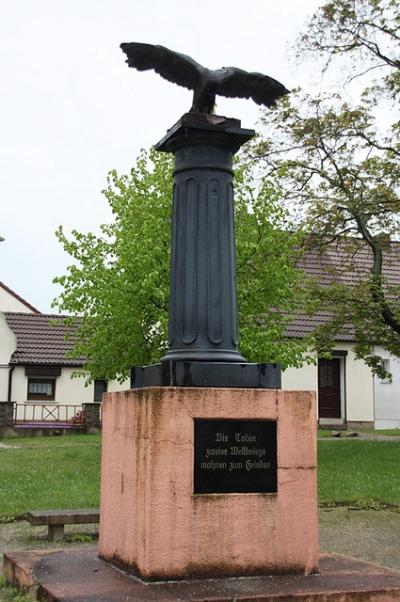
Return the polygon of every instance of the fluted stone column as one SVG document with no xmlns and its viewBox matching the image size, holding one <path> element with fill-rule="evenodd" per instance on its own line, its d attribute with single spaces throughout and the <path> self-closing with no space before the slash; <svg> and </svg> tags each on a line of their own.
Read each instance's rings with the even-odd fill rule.
<svg viewBox="0 0 400 602">
<path fill-rule="evenodd" d="M 254 131 L 240 128 L 240 120 L 189 113 L 183 116 L 155 148 L 175 154 L 171 275 L 170 279 L 169 350 L 161 362 L 189 360 L 197 361 L 242 362 L 247 361 L 238 353 L 236 294 L 236 280 L 232 160 L 235 152 L 254 135 Z"/>
</svg>

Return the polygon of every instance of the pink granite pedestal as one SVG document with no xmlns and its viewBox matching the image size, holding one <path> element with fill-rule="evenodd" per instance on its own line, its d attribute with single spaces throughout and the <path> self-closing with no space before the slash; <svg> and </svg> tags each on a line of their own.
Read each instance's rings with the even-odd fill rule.
<svg viewBox="0 0 400 602">
<path fill-rule="evenodd" d="M 309 574 L 318 570 L 317 498 L 316 487 L 316 424 L 314 393 L 273 390 L 151 387 L 143 389 L 106 394 L 103 404 L 103 429 L 99 553 L 100 557 L 147 580 L 159 580 L 292 573 Z M 212 419 L 271 420 L 277 422 L 278 492 L 272 493 L 194 494 L 194 418 Z"/>
</svg>

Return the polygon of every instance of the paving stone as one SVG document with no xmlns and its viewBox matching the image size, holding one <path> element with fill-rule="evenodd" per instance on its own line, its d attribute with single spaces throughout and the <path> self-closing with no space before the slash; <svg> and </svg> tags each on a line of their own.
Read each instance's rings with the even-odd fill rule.
<svg viewBox="0 0 400 602">
<path fill-rule="evenodd" d="M 400 572 L 384 568 L 362 561 L 338 555 L 322 555 L 320 561 L 320 575 L 283 575 L 243 578 L 216 579 L 155 583 L 146 584 L 135 577 L 126 575 L 98 558 L 97 548 L 76 548 L 72 549 L 6 553 L 4 559 L 4 573 L 10 582 L 19 587 L 37 588 L 38 599 L 50 602 L 118 602 L 153 602 L 159 600 L 167 602 L 189 600 L 193 602 L 237 602 L 241 601 L 274 602 L 282 601 L 311 602 L 362 602 L 382 602 L 400 600 Z"/>
</svg>

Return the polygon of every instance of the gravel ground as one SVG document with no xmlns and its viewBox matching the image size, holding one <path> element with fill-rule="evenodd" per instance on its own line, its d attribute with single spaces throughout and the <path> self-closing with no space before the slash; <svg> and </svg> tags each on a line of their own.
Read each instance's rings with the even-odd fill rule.
<svg viewBox="0 0 400 602">
<path fill-rule="evenodd" d="M 47 549 L 63 547 L 96 545 L 98 534 L 98 525 L 67 525 L 65 528 L 65 540 L 61 542 L 49 542 L 47 538 L 47 526 L 33 527 L 26 521 L 16 521 L 16 522 L 5 524 L 0 524 L 0 553 L 1 559 L 4 551 L 10 551 L 49 548 Z"/>
<path fill-rule="evenodd" d="M 345 507 L 319 510 L 320 536 L 320 552 L 332 552 L 364 559 L 380 565 L 400 570 L 400 512 L 387 510 L 350 510 Z M 0 525 L 0 559 L 6 550 L 52 548 L 79 546 L 96 546 L 98 533 L 98 525 L 72 525 L 65 528 L 65 541 L 53 543 L 47 540 L 47 527 L 32 527 L 26 520 Z M 0 590 L 0 602 L 15 602 L 15 598 L 8 592 Z M 33 599 L 17 598 L 29 602 Z"/>
<path fill-rule="evenodd" d="M 344 507 L 329 509 L 320 509 L 319 513 L 320 533 L 320 549 L 324 552 L 333 552 L 356 557 L 389 567 L 400 570 L 400 512 L 387 510 L 350 510 Z M 20 521 L 0 526 L 0 556 L 7 550 L 51 548 L 67 547 L 76 545 L 85 546 L 96 545 L 98 530 L 98 525 L 73 525 L 65 527 L 66 541 L 53 543 L 47 541 L 47 527 L 32 527 L 27 521 Z"/>
<path fill-rule="evenodd" d="M 400 512 L 387 510 L 351 510 L 345 508 L 323 509 L 319 511 L 320 537 L 320 551 L 338 553 L 366 560 L 384 566 L 400 570 Z"/>
</svg>

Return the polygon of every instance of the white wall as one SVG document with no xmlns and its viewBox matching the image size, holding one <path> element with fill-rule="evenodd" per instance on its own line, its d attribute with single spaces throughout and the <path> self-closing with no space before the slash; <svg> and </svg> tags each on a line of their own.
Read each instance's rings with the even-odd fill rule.
<svg viewBox="0 0 400 602">
<path fill-rule="evenodd" d="M 56 378 L 55 397 L 55 401 L 60 404 L 76 404 L 93 402 L 94 388 L 93 382 L 86 386 L 84 377 L 72 378 L 72 374 L 76 371 L 76 368 L 63 367 L 60 376 Z"/>
<path fill-rule="evenodd" d="M 346 392 L 347 421 L 366 422 L 373 422 L 374 418 L 374 389 L 372 372 L 368 366 L 361 360 L 356 359 L 350 343 L 338 344 L 338 348 L 349 351 L 346 360 Z"/>
<path fill-rule="evenodd" d="M 71 378 L 75 368 L 71 367 L 63 367 L 60 376 L 56 378 L 55 393 L 55 400 L 48 403 L 54 403 L 72 405 L 78 405 L 82 403 L 89 403 L 93 402 L 94 394 L 94 386 L 93 382 L 86 386 L 84 377 Z M 12 387 L 12 401 L 23 402 L 27 402 L 27 384 L 28 380 L 23 366 L 16 366 L 13 374 Z M 129 379 L 127 379 L 122 385 L 116 381 L 109 381 L 108 386 L 108 391 L 115 391 L 129 389 Z M 7 387 L 8 385 L 8 371 L 7 373 Z"/>
<path fill-rule="evenodd" d="M 55 401 L 61 404 L 67 404 L 76 403 L 76 399 L 80 403 L 88 403 L 93 402 L 94 394 L 94 384 L 92 381 L 89 385 L 85 385 L 85 377 L 72 378 L 72 374 L 77 369 L 73 368 L 63 368 L 62 371 L 61 376 L 57 378 L 56 387 L 56 399 Z M 130 381 L 129 378 L 121 384 L 114 380 L 108 381 L 107 391 L 117 391 L 129 389 Z"/>
<path fill-rule="evenodd" d="M 282 372 L 282 389 L 289 390 L 308 390 L 317 391 L 318 378 L 317 367 L 314 363 L 313 365 L 305 365 L 301 368 L 288 368 Z"/>
<path fill-rule="evenodd" d="M 25 375 L 25 371 L 24 367 L 16 366 L 13 372 L 12 378 L 11 401 L 17 402 L 21 402 L 26 401 L 27 397 L 27 378 Z"/>
<path fill-rule="evenodd" d="M 400 360 L 390 355 L 387 351 L 380 347 L 375 347 L 375 353 L 385 359 L 389 360 L 390 366 L 389 368 L 392 375 L 392 383 L 382 381 L 376 377 L 374 379 L 375 405 L 375 428 L 379 429 L 390 428 L 400 428 Z"/>
<path fill-rule="evenodd" d="M 128 377 L 122 384 L 120 383 L 116 380 L 111 380 L 108 382 L 108 386 L 107 391 L 109 392 L 118 391 L 122 391 L 130 389 L 130 378 Z"/>
<path fill-rule="evenodd" d="M 1 286 L 0 287 L 0 311 L 12 312 L 33 313 L 32 309 L 29 308 Z"/>
<path fill-rule="evenodd" d="M 8 326 L 6 322 L 4 314 L 0 311 L 0 401 L 7 401 L 8 392 L 9 370 L 10 372 L 9 363 L 10 358 L 16 347 L 16 338 L 14 334 Z"/>
</svg>

